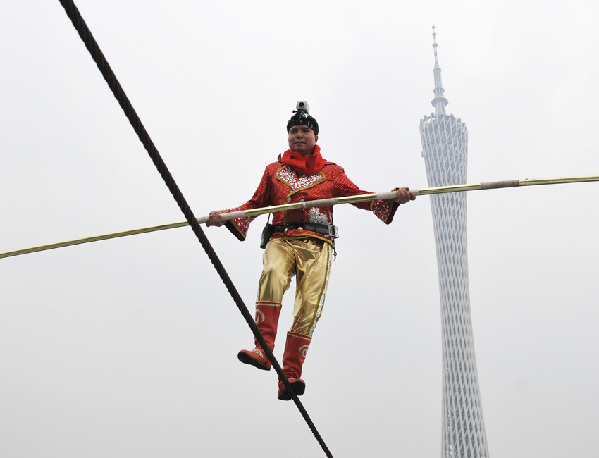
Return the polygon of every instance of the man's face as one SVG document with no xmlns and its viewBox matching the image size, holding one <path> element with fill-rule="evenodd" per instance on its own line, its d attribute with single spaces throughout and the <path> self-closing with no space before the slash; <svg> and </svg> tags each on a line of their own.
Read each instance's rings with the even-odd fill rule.
<svg viewBox="0 0 599 458">
<path fill-rule="evenodd" d="M 314 131 L 305 125 L 296 125 L 291 128 L 288 136 L 289 148 L 293 151 L 297 151 L 303 156 L 312 154 L 316 143 L 318 139 L 318 136 L 314 134 Z"/>
</svg>

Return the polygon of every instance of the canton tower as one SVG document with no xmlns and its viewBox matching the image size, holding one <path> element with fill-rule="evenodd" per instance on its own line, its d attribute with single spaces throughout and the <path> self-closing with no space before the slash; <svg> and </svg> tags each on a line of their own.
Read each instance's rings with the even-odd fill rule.
<svg viewBox="0 0 599 458">
<path fill-rule="evenodd" d="M 431 201 L 438 267 L 442 328 L 443 365 L 442 458 L 489 458 L 478 380 L 471 320 L 467 252 L 467 206 L 466 193 L 448 193 L 431 196 Z M 420 133 L 429 187 L 465 184 L 467 172 L 467 150 L 468 134 L 466 125 L 458 118 L 446 114 L 445 107 L 448 102 L 444 95 L 438 58 L 435 28 L 433 25 L 434 75 L 434 98 L 431 102 L 436 112 L 420 120 Z"/>
</svg>

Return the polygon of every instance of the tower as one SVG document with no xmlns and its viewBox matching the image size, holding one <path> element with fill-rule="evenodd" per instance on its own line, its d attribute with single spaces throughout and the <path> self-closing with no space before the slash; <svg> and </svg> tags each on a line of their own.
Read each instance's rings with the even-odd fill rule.
<svg viewBox="0 0 599 458">
<path fill-rule="evenodd" d="M 437 256 L 442 326 L 443 366 L 442 458 L 488 458 L 488 451 L 477 374 L 470 310 L 467 250 L 467 207 L 466 192 L 431 195 L 431 203 Z M 429 186 L 440 186 L 466 184 L 468 134 L 466 125 L 459 119 L 445 113 L 445 107 L 448 102 L 444 95 L 438 58 L 435 27 L 433 25 L 433 45 L 435 61 L 434 71 L 434 98 L 431 103 L 435 108 L 435 113 L 420 120 L 420 133 Z"/>
</svg>

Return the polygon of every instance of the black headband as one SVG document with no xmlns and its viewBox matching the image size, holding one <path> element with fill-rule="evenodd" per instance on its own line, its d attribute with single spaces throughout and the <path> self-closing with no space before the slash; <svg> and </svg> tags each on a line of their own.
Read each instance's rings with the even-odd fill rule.
<svg viewBox="0 0 599 458">
<path fill-rule="evenodd" d="M 293 111 L 294 115 L 290 118 L 287 124 L 287 132 L 289 132 L 293 126 L 300 125 L 305 125 L 314 131 L 315 135 L 319 135 L 319 126 L 316 119 L 309 115 L 307 111 L 303 109 L 298 109 L 297 111 Z"/>
</svg>

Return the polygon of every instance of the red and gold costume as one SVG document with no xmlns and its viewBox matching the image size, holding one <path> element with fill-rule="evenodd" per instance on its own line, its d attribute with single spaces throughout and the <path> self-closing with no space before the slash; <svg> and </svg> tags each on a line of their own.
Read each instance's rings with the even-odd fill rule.
<svg viewBox="0 0 599 458">
<path fill-rule="evenodd" d="M 292 277 L 296 276 L 297 284 L 292 326 L 287 336 L 283 365 L 283 370 L 297 395 L 303 394 L 305 384 L 301 379 L 302 365 L 316 325 L 321 315 L 327 288 L 331 265 L 334 240 L 329 236 L 298 227 L 273 233 L 266 247 L 263 259 L 264 267 L 260 280 L 256 305 L 256 322 L 270 348 L 274 346 L 283 294 L 289 287 Z M 368 193 L 356 186 L 346 175 L 343 168 L 333 163 L 325 161 L 320 154 L 320 148 L 317 144 L 312 155 L 301 157 L 296 152 L 286 151 L 278 161 L 267 166 L 257 189 L 252 198 L 244 204 L 224 212 L 254 209 L 268 206 Z M 273 213 L 273 224 L 279 226 L 297 223 L 312 223 L 333 225 L 333 206 L 305 209 Z M 398 205 L 388 200 L 378 200 L 370 202 L 356 203 L 356 207 L 371 211 L 386 224 L 391 223 Z M 241 361 L 269 371 L 271 365 L 258 344 L 254 350 L 243 350 L 237 355 Z M 253 217 L 245 217 L 227 221 L 226 226 L 240 240 L 244 240 Z M 279 399 L 291 399 L 283 385 L 279 381 Z"/>
<path fill-rule="evenodd" d="M 348 196 L 367 193 L 359 188 L 347 177 L 343 168 L 331 162 L 326 162 L 318 173 L 310 175 L 298 174 L 292 166 L 284 164 L 279 156 L 279 161 L 269 164 L 266 168 L 259 185 L 252 198 L 243 205 L 226 211 L 227 212 L 252 209 L 275 205 L 319 199 Z M 302 210 L 292 210 L 284 212 L 277 212 L 273 214 L 273 225 L 283 225 L 299 222 L 308 222 L 328 224 L 333 224 L 333 207 L 329 206 Z M 372 211 L 377 217 L 387 224 L 391 223 L 398 205 L 388 200 L 375 200 L 375 201 L 352 204 L 359 208 Z M 248 229 L 254 217 L 245 217 L 228 221 L 226 224 L 230 231 L 240 240 L 245 240 Z M 315 237 L 332 244 L 332 238 L 316 233 L 298 228 L 289 230 L 285 233 L 274 233 L 272 238 L 290 238 Z M 314 154 L 320 156 L 320 147 L 316 144 Z"/>
</svg>

